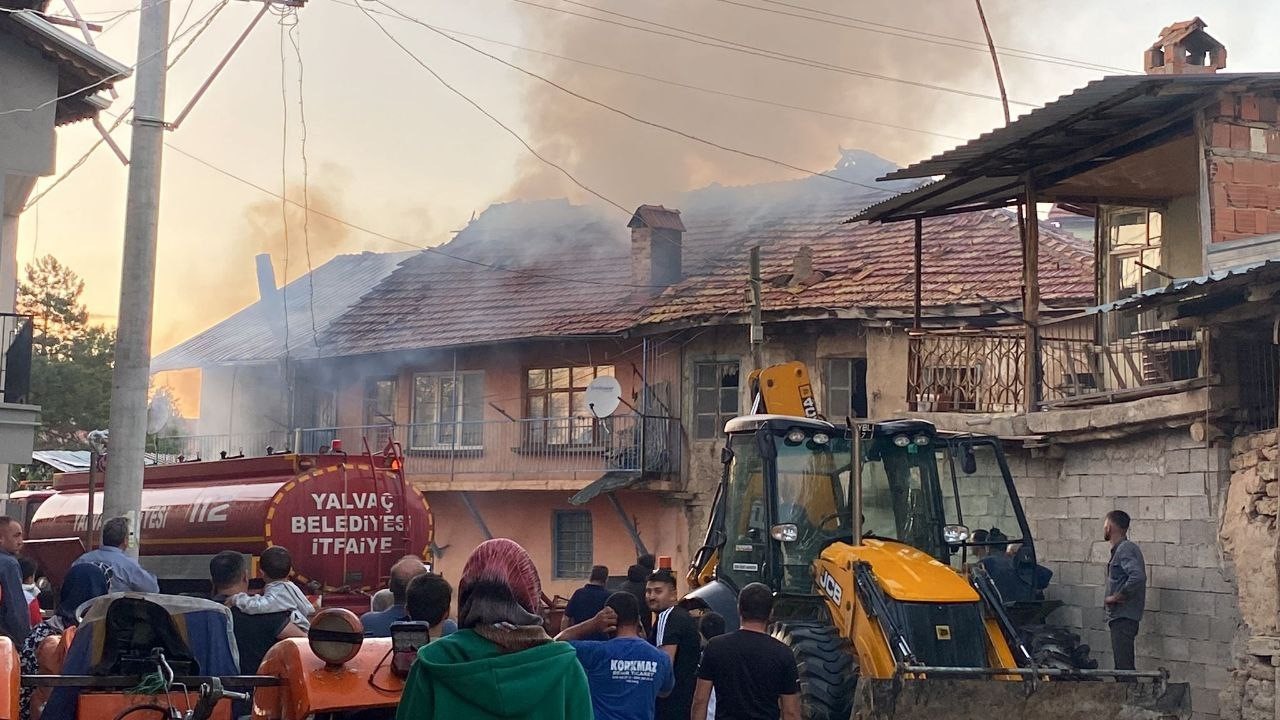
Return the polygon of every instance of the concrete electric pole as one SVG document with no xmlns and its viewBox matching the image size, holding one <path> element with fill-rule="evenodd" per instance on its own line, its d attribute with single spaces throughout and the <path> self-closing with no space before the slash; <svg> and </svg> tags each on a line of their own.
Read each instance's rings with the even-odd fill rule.
<svg viewBox="0 0 1280 720">
<path fill-rule="evenodd" d="M 102 517 L 128 516 L 132 533 L 138 534 L 142 489 L 147 416 L 161 166 L 165 128 L 164 115 L 170 0 L 142 0 L 138 43 L 135 96 L 121 284 L 110 413 L 110 440 L 107 477 L 103 491 Z M 137 555 L 137 542 L 129 543 L 129 553 Z"/>
</svg>

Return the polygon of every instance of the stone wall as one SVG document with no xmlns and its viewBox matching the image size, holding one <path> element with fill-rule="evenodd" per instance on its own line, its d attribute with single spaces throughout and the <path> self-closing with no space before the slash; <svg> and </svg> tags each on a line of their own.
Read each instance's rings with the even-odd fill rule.
<svg viewBox="0 0 1280 720">
<path fill-rule="evenodd" d="M 1185 427 L 1147 432 L 1130 438 L 1066 445 L 1052 457 L 1041 451 L 1010 451 L 1010 463 L 1030 522 L 1040 558 L 1055 574 L 1047 595 L 1067 603 L 1050 620 L 1078 629 L 1103 668 L 1114 667 L 1102 603 L 1109 546 L 1102 538 L 1102 521 L 1108 511 L 1121 508 L 1132 516 L 1130 536 L 1144 551 L 1148 576 L 1147 604 L 1137 643 L 1138 669 L 1167 668 L 1175 680 L 1191 684 L 1194 718 L 1205 719 L 1219 716 L 1219 694 L 1230 678 L 1233 643 L 1240 623 L 1232 572 L 1219 553 L 1217 512 L 1220 489 L 1225 489 L 1226 451 L 1193 441 Z"/>
<path fill-rule="evenodd" d="M 1224 553 L 1235 565 L 1239 578 L 1237 589 L 1244 624 L 1233 663 L 1230 682 L 1221 694 L 1222 718 L 1230 720 L 1259 720 L 1276 717 L 1276 669 L 1280 664 L 1280 649 L 1274 639 L 1280 630 L 1277 625 L 1278 602 L 1277 585 L 1277 508 L 1280 491 L 1277 472 L 1280 456 L 1275 430 L 1234 439 L 1232 446 L 1230 485 L 1222 512 L 1221 540 Z"/>
</svg>

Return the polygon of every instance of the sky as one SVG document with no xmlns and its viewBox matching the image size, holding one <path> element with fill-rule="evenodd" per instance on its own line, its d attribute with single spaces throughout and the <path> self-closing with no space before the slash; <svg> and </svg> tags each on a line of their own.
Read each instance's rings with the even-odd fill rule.
<svg viewBox="0 0 1280 720">
<path fill-rule="evenodd" d="M 712 142 L 819 172 L 835 165 L 841 147 L 866 149 L 905 165 L 1004 123 L 989 56 L 971 43 L 983 39 L 972 0 L 474 0 L 360 0 L 406 49 L 592 191 L 627 209 L 714 182 L 729 185 L 803 177 L 803 172 L 716 148 L 628 119 L 393 15 L 391 7 L 428 24 L 486 38 L 461 40 L 591 99 Z M 493 201 L 567 196 L 583 202 L 602 202 L 536 158 L 515 137 L 442 85 L 348 0 L 310 0 L 289 19 L 267 14 L 168 143 L 220 169 L 222 173 L 167 147 L 163 163 L 153 351 L 162 351 L 257 299 L 253 255 L 271 252 L 278 280 L 300 276 L 338 252 L 389 251 L 442 243 Z M 1002 66 L 1015 117 L 1107 73 L 1072 61 L 1140 73 L 1142 52 L 1165 25 L 1200 14 L 1229 51 L 1228 71 L 1280 70 L 1280 50 L 1266 29 L 1280 26 L 1280 3 L 1265 1 L 986 0 L 984 7 L 997 45 L 1054 57 L 1048 62 L 1002 54 Z M 111 325 L 117 312 L 127 169 L 103 146 L 20 219 L 19 264 L 50 253 L 82 275 L 92 320 Z M 174 119 L 257 11 L 256 3 L 230 0 L 169 73 L 166 117 Z M 99 48 L 127 64 L 134 64 L 138 13 L 133 11 L 96 36 Z M 399 240 L 378 237 L 311 215 L 305 229 L 301 211 L 283 209 L 279 200 L 247 183 L 303 201 L 302 107 L 306 118 L 307 201 L 314 209 Z M 71 167 L 99 137 L 91 125 L 81 123 L 58 130 L 58 176 Z M 172 28 L 191 29 L 218 4 L 215 0 L 172 0 Z M 76 6 L 91 20 L 109 20 L 133 6 L 126 0 L 80 0 Z M 120 83 L 113 113 L 126 108 L 134 90 L 132 80 Z M 494 44 L 492 40 L 574 58 L 580 63 Z M 804 108 L 799 110 L 710 93 L 706 89 Z M 299 66 L 289 34 L 300 44 L 303 105 L 299 105 Z M 122 125 L 112 136 L 128 151 L 130 126 Z M 180 48 L 196 34 L 189 30 L 173 47 Z M 36 193 L 48 187 L 57 175 L 40 181 Z"/>
</svg>

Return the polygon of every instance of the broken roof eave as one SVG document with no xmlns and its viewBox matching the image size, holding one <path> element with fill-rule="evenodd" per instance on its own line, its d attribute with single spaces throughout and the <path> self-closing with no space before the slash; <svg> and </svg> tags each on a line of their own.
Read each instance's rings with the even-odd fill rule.
<svg viewBox="0 0 1280 720">
<path fill-rule="evenodd" d="M 762 311 L 762 321 L 766 324 L 829 320 L 853 320 L 894 324 L 912 321 L 914 316 L 911 308 L 824 308 L 793 311 Z M 638 337 L 707 326 L 731 327 L 750 324 L 750 313 L 745 311 L 732 314 L 694 315 L 686 317 L 639 324 L 627 333 L 627 337 Z M 925 307 L 921 322 L 930 323 L 951 320 L 998 316 L 1001 322 L 1007 320 L 1012 324 L 1020 324 L 1018 319 L 1006 313 L 990 311 L 993 304 L 1003 305 L 1010 310 L 1021 311 L 1021 301 L 1016 299 L 977 303 Z M 1083 312 L 1087 305 L 1087 299 L 1079 298 L 1070 300 L 1073 304 L 1062 307 L 1042 307 L 1041 315 L 1050 317 Z"/>
<path fill-rule="evenodd" d="M 1280 73 L 1188 76 L 1112 76 L 1098 81 L 954 149 L 880 178 L 884 180 L 943 176 L 939 180 L 864 209 L 850 221 L 891 222 L 1013 205 L 1026 194 L 1028 180 L 1034 178 L 1033 186 L 1044 189 L 1161 143 L 1205 108 L 1217 102 L 1221 93 L 1280 84 Z M 1121 197 L 1059 198 L 1045 192 L 1038 199 L 1083 202 L 1122 202 Z"/>
</svg>

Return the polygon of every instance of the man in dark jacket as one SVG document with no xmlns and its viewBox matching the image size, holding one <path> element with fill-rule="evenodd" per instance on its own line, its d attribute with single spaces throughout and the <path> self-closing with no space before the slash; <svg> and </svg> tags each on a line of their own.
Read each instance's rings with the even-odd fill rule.
<svg viewBox="0 0 1280 720">
<path fill-rule="evenodd" d="M 21 551 L 23 544 L 23 533 L 21 523 L 7 516 L 0 516 L 0 631 L 11 639 L 16 647 L 20 647 L 31 630 L 29 609 L 22 583 L 21 571 L 16 555 Z"/>
<path fill-rule="evenodd" d="M 1136 670 L 1134 644 L 1144 609 L 1146 579 L 1145 562 L 1140 548 L 1126 537 L 1130 524 L 1130 516 L 1123 511 L 1113 510 L 1107 514 L 1104 523 L 1104 539 L 1111 544 L 1111 555 L 1107 566 L 1105 608 L 1112 641 L 1115 670 Z"/>
<path fill-rule="evenodd" d="M 621 591 L 628 592 L 637 598 L 641 609 L 640 614 L 640 621 L 645 635 L 648 636 L 651 632 L 651 614 L 648 610 L 646 595 L 647 578 L 653 571 L 656 565 L 656 561 L 653 555 L 645 553 L 637 558 L 637 562 L 628 568 L 627 579 L 621 586 Z"/>
</svg>

